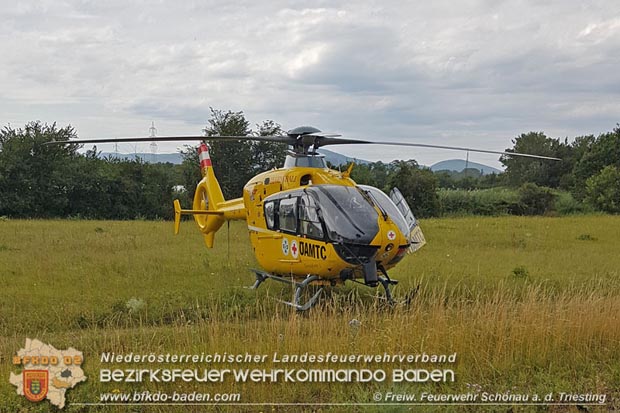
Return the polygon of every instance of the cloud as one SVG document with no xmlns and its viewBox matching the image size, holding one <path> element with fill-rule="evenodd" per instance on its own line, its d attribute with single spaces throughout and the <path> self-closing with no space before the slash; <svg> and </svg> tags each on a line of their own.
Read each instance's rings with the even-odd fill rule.
<svg viewBox="0 0 620 413">
<path fill-rule="evenodd" d="M 614 1 L 581 2 L 576 0 L 543 2 L 521 0 L 412 3 L 323 1 L 319 2 L 233 2 L 214 0 L 197 2 L 87 1 L 17 1 L 0 9 L 0 52 L 4 58 L 0 70 L 0 109 L 5 122 L 17 123 L 32 119 L 71 121 L 82 136 L 130 135 L 149 128 L 151 120 L 166 133 L 199 133 L 209 115 L 209 107 L 244 111 L 252 123 L 273 118 L 289 129 L 303 123 L 350 136 L 464 145 L 501 149 L 510 146 L 510 138 L 530 130 L 543 130 L 553 136 L 573 136 L 610 130 L 618 121 L 617 103 L 620 91 L 620 22 Z M 399 154 L 386 148 L 354 148 L 374 156 Z M 420 152 L 425 164 L 454 154 Z"/>
</svg>

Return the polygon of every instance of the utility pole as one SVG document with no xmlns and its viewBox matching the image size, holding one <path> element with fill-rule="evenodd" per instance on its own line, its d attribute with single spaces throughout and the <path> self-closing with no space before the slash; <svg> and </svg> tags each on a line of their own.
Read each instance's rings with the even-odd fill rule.
<svg viewBox="0 0 620 413">
<path fill-rule="evenodd" d="M 153 163 L 157 162 L 157 155 L 158 147 L 157 143 L 154 141 L 150 143 L 151 157 L 151 163 Z M 152 125 L 149 129 L 150 135 L 150 137 L 156 137 L 157 130 L 154 125 L 154 121 L 152 121 Z"/>
</svg>

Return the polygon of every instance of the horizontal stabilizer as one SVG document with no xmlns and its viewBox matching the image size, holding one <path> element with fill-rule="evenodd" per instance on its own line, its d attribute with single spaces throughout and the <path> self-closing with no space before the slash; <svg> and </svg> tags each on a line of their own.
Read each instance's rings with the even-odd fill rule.
<svg viewBox="0 0 620 413">
<path fill-rule="evenodd" d="M 178 199 L 175 199 L 174 202 L 175 220 L 175 224 L 174 231 L 175 235 L 179 233 L 180 225 L 180 221 L 181 215 L 210 215 L 223 216 L 225 212 L 221 211 L 195 210 L 193 209 L 181 209 L 180 203 Z"/>
</svg>

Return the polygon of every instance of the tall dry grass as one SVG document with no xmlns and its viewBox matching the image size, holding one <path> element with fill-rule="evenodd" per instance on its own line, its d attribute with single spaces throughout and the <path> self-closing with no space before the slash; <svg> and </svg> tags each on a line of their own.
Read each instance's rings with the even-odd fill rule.
<svg viewBox="0 0 620 413">
<path fill-rule="evenodd" d="M 409 258 L 391 275 L 402 280 L 395 293 L 400 300 L 413 290 L 418 290 L 410 305 L 387 306 L 380 291 L 353 285 L 327 292 L 316 309 L 300 316 L 277 301 L 290 299 L 291 289 L 269 283 L 256 292 L 241 288 L 253 282 L 248 270 L 254 263 L 243 226 L 231 226 L 231 255 L 227 256 L 226 233 L 219 234 L 214 251 L 204 251 L 199 237 L 191 230 L 174 239 L 166 222 L 24 221 L 0 222 L 0 377 L 9 377 L 9 357 L 22 345 L 26 337 L 38 338 L 59 347 L 73 346 L 83 351 L 87 359 L 84 369 L 90 380 L 69 392 L 69 401 L 95 401 L 99 393 L 115 390 L 150 389 L 220 392 L 239 391 L 245 402 L 371 402 L 374 391 L 441 392 L 465 391 L 514 392 L 601 392 L 612 396 L 611 406 L 617 408 L 620 384 L 620 294 L 618 245 L 615 239 L 620 229 L 619 218 L 597 216 L 565 218 L 474 218 L 431 220 L 422 223 L 429 243 L 420 253 Z M 218 353 L 293 354 L 376 354 L 457 353 L 457 364 L 442 366 L 456 370 L 456 383 L 289 384 L 285 383 L 118 385 L 97 382 L 102 351 L 152 353 Z M 8 380 L 0 380 L 0 405 L 7 410 L 46 411 L 47 405 L 34 405 L 16 397 Z M 399 368 L 408 366 L 390 365 L 346 365 L 346 368 Z M 282 367 L 269 362 L 254 367 Z M 153 407 L 152 411 L 169 411 L 163 407 Z M 319 408 L 337 411 L 338 407 Z"/>
</svg>

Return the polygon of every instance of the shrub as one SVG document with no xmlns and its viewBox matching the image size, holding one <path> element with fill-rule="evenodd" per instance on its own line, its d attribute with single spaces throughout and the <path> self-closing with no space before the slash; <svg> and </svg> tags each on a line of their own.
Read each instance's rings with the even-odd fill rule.
<svg viewBox="0 0 620 413">
<path fill-rule="evenodd" d="M 562 191 L 557 191 L 554 206 L 555 211 L 560 215 L 566 215 L 592 212 L 592 208 L 588 205 L 575 199 L 571 193 Z"/>
<path fill-rule="evenodd" d="M 494 216 L 511 214 L 516 215 L 541 215 L 553 212 L 562 215 L 585 213 L 591 213 L 593 210 L 591 206 L 577 200 L 568 192 L 541 187 L 531 184 L 525 184 L 520 189 L 498 188 L 469 190 L 459 189 L 442 189 L 438 190 L 441 212 L 442 216 L 451 215 L 483 215 Z"/>
<path fill-rule="evenodd" d="M 529 276 L 529 272 L 525 266 L 518 266 L 514 268 L 512 272 L 513 276 L 517 277 L 518 278 L 525 278 Z"/>
<path fill-rule="evenodd" d="M 520 187 L 518 191 L 519 195 L 519 203 L 518 208 L 514 213 L 521 215 L 542 215 L 550 213 L 554 208 L 555 195 L 550 188 L 541 187 L 533 183 L 526 183 Z"/>
<path fill-rule="evenodd" d="M 589 234 L 581 234 L 576 238 L 577 240 L 586 241 L 596 241 L 597 239 L 597 238 L 592 236 Z"/>
<path fill-rule="evenodd" d="M 519 200 L 517 192 L 513 190 L 501 188 L 491 188 L 493 189 L 475 190 L 466 190 L 458 189 L 456 190 L 444 189 L 438 191 L 442 215 L 502 215 L 509 214 L 511 210 L 517 205 Z"/>
</svg>

